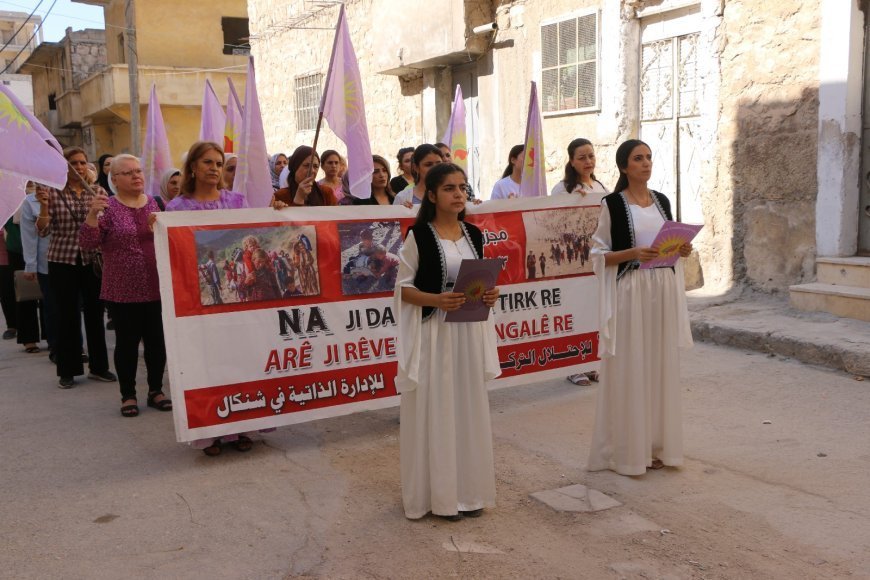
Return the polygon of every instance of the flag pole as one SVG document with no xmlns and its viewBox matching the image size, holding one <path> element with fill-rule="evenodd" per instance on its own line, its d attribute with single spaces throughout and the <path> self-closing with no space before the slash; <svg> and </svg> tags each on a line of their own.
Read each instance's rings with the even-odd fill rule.
<svg viewBox="0 0 870 580">
<path fill-rule="evenodd" d="M 343 2 L 340 6 L 338 20 L 335 26 L 334 40 L 325 85 L 322 93 L 315 133 L 312 148 L 315 155 L 323 117 L 323 112 L 325 104 L 325 100 L 328 93 L 330 79 L 331 79 L 336 52 L 338 48 L 338 28 L 343 17 L 345 8 Z M 310 164 L 306 178 L 310 177 L 313 164 Z"/>
</svg>

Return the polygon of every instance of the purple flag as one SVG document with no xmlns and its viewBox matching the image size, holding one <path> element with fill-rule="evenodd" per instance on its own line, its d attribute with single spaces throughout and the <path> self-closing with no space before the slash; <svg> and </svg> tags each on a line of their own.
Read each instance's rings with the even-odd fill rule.
<svg viewBox="0 0 870 580">
<path fill-rule="evenodd" d="M 249 206 L 253 208 L 267 207 L 271 204 L 273 193 L 266 143 L 257 91 L 253 56 L 249 58 L 245 100 L 240 141 L 237 152 L 238 160 L 233 189 L 246 195 Z"/>
<path fill-rule="evenodd" d="M 211 141 L 223 146 L 223 139 L 226 122 L 226 116 L 223 110 L 210 82 L 206 79 L 201 110 L 201 125 L 199 137 L 199 141 Z"/>
<path fill-rule="evenodd" d="M 362 85 L 357 60 L 348 30 L 344 4 L 340 6 L 339 19 L 325 89 L 320 109 L 336 136 L 344 142 L 347 148 L 349 193 L 358 198 L 371 198 L 371 177 L 374 169 L 371 148 L 366 124 Z"/>
<path fill-rule="evenodd" d="M 160 196 L 160 184 L 163 174 L 172 167 L 169 145 L 164 123 L 156 91 L 156 84 L 152 84 L 146 123 L 146 130 L 143 151 L 143 168 L 147 194 L 153 197 Z"/>
<path fill-rule="evenodd" d="M 467 134 L 466 127 L 466 114 L 461 87 L 457 83 L 452 113 L 444 136 L 442 142 L 450 146 L 453 162 L 461 167 L 467 172 L 468 166 Z"/>
<path fill-rule="evenodd" d="M 30 180 L 60 189 L 66 185 L 68 170 L 68 166 L 57 141 L 6 86 L 0 85 L 0 219 L 2 224 L 14 213 L 25 197 L 23 186 Z"/>
<path fill-rule="evenodd" d="M 520 197 L 546 196 L 547 192 L 544 167 L 544 148 L 541 116 L 538 104 L 536 84 L 533 80 L 531 84 L 531 91 L 526 132 L 522 175 L 519 194 Z"/>
<path fill-rule="evenodd" d="M 223 143 L 225 153 L 237 153 L 236 149 L 238 148 L 240 139 L 243 121 L 242 114 L 242 107 L 239 100 L 233 83 L 231 78 L 227 77 L 229 87 L 229 91 L 226 109 L 226 120 Z"/>
</svg>

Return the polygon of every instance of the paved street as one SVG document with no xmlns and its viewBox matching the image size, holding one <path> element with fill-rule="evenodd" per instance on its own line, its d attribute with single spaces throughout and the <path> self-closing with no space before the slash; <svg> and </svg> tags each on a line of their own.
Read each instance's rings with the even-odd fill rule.
<svg viewBox="0 0 870 580">
<path fill-rule="evenodd" d="M 311 423 L 268 434 L 246 455 L 229 448 L 214 460 L 175 441 L 170 416 L 144 407 L 141 417 L 127 420 L 119 415 L 117 386 L 83 380 L 71 391 L 59 390 L 46 354 L 28 355 L 6 340 L 0 346 L 3 440 L 0 456 L 0 574 L 4 578 L 410 578 L 870 578 L 870 381 L 857 382 L 852 376 L 760 354 L 701 344 L 685 355 L 683 366 L 686 466 L 680 470 L 659 470 L 638 478 L 583 471 L 591 430 L 596 391 L 560 381 L 498 391 L 491 395 L 499 506 L 479 519 L 452 523 L 429 518 L 414 522 L 404 519 L 400 506 L 396 409 Z M 529 497 L 529 493 L 582 483 L 622 502 L 622 506 L 595 513 L 559 513 Z"/>
</svg>

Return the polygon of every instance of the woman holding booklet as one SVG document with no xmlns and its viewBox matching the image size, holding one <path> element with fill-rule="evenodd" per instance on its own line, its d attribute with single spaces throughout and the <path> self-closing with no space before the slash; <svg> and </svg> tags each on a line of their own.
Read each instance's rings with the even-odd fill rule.
<svg viewBox="0 0 870 580">
<path fill-rule="evenodd" d="M 668 198 L 646 187 L 652 171 L 652 154 L 648 145 L 638 140 L 628 140 L 615 153 L 620 176 L 613 193 L 604 198 L 592 250 L 594 270 L 599 280 L 600 354 L 602 361 L 602 375 L 588 467 L 590 471 L 609 469 L 624 475 L 642 475 L 648 469 L 682 465 L 682 436 L 678 348 L 693 346 L 685 298 L 682 266 L 679 259 L 674 267 L 641 269 L 640 265 L 657 257 L 657 251 L 650 246 L 666 220 L 673 220 Z M 691 254 L 692 245 L 685 242 L 678 250 L 681 257 Z"/>
<path fill-rule="evenodd" d="M 486 382 L 500 374 L 493 318 L 480 322 L 445 322 L 446 313 L 460 309 L 466 300 L 463 294 L 452 291 L 462 260 L 483 258 L 483 237 L 479 228 L 464 222 L 466 198 L 466 177 L 462 169 L 451 163 L 438 163 L 425 176 L 425 191 L 415 225 L 410 228 L 399 256 L 400 262 L 394 296 L 399 325 L 399 361 L 397 387 L 401 394 L 400 456 L 403 504 L 407 519 L 418 519 L 430 512 L 453 521 L 466 517 L 478 517 L 484 508 L 495 506 L 495 482 L 489 407 Z M 498 288 L 489 288 L 483 295 L 484 304 L 491 308 L 498 300 Z"/>
</svg>

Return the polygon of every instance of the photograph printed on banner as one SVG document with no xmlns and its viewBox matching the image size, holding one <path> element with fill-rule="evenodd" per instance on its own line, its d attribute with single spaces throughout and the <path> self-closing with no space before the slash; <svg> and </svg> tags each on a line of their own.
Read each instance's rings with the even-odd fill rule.
<svg viewBox="0 0 870 580">
<path fill-rule="evenodd" d="M 338 224 L 338 229 L 341 248 L 341 258 L 342 294 L 353 295 L 392 292 L 395 284 L 399 265 L 398 253 L 403 241 L 400 223 L 396 221 L 374 221 L 370 222 L 351 222 Z"/>
<path fill-rule="evenodd" d="M 273 300 L 303 296 L 319 295 L 320 289 L 317 266 L 316 231 L 315 226 L 275 226 L 271 227 L 237 229 L 201 230 L 195 232 L 201 301 L 204 306 Z"/>
<path fill-rule="evenodd" d="M 592 267 L 590 256 L 593 235 L 597 227 L 598 218 L 601 211 L 599 207 L 574 207 L 540 211 L 525 212 L 523 216 L 526 238 L 526 253 L 524 261 L 524 268 L 527 280 L 591 273 Z"/>
</svg>

